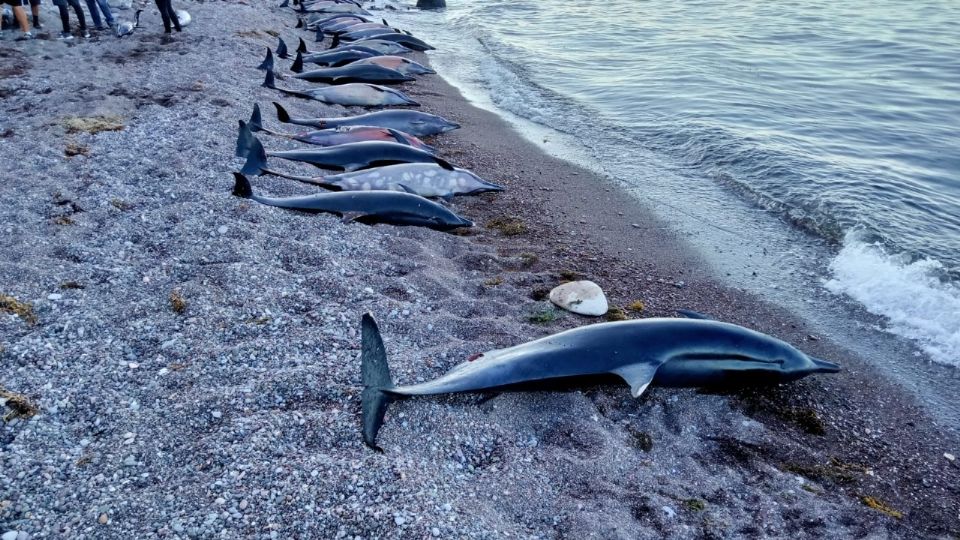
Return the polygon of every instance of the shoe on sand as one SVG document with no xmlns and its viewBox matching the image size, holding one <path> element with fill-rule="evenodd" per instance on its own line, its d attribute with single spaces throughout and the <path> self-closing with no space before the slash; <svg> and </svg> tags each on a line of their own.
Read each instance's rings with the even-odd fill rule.
<svg viewBox="0 0 960 540">
<path fill-rule="evenodd" d="M 57 39 L 62 41 L 73 40 L 74 36 L 69 32 L 61 32 L 58 38 Z"/>
<path fill-rule="evenodd" d="M 23 41 L 30 40 L 34 39 L 35 36 L 30 32 L 25 32 L 14 41 Z"/>
</svg>

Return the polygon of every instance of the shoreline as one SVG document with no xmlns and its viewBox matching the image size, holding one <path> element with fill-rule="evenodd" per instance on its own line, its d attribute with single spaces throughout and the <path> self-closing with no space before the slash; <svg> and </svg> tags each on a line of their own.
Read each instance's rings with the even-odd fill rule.
<svg viewBox="0 0 960 540">
<path fill-rule="evenodd" d="M 0 426 L 0 531 L 25 530 L 32 538 L 231 537 L 274 534 L 279 537 L 607 537 L 957 535 L 960 468 L 942 456 L 958 448 L 903 392 L 835 343 L 811 339 L 804 323 L 750 295 L 719 285 L 681 238 L 601 176 L 545 154 L 495 114 L 474 107 L 437 75 L 401 86 L 431 111 L 464 125 L 433 140 L 441 156 L 509 189 L 503 193 L 455 199 L 454 209 L 478 225 L 464 236 L 412 228 L 343 224 L 332 216 L 305 216 L 242 201 L 228 195 L 237 119 L 246 119 L 254 102 L 280 101 L 292 112 L 338 115 L 360 112 L 281 96 L 260 86 L 262 49 L 294 34 L 292 11 L 241 4 L 186 4 L 196 18 L 187 32 L 168 41 L 145 30 L 122 42 L 102 40 L 44 52 L 51 58 L 19 61 L 22 79 L 2 79 L 4 105 L 15 121 L 5 140 L 18 156 L 42 149 L 2 182 L 5 263 L 0 264 L 0 292 L 34 304 L 38 321 L 34 326 L 6 313 L 0 319 L 4 388 L 28 395 L 40 408 L 38 416 Z M 403 382 L 431 378 L 474 352 L 509 345 L 592 321 L 567 313 L 544 325 L 528 319 L 547 305 L 530 297 L 574 273 L 598 282 L 616 307 L 642 300 L 644 316 L 672 316 L 675 309 L 693 309 L 797 343 L 804 351 L 842 363 L 846 371 L 773 388 L 717 394 L 658 388 L 636 401 L 623 386 L 586 387 L 577 391 L 506 394 L 478 404 L 476 396 L 446 396 L 394 404 L 380 434 L 383 456 L 363 447 L 359 426 L 358 316 L 371 310 L 380 322 L 395 379 Z M 124 124 L 118 132 L 66 133 L 62 116 L 120 115 Z M 259 178 L 254 191 L 278 195 L 313 192 L 291 182 Z M 81 88 L 82 74 L 68 69 L 58 87 L 40 70 L 75 65 L 96 70 L 96 80 Z M 487 228 L 497 218 L 520 219 L 509 227 Z M 69 143 L 87 150 L 69 158 L 62 154 Z M 272 149 L 290 143 L 263 137 Z M 267 113 L 267 127 L 281 126 Z M 186 303 L 177 311 L 174 292 Z"/>
</svg>

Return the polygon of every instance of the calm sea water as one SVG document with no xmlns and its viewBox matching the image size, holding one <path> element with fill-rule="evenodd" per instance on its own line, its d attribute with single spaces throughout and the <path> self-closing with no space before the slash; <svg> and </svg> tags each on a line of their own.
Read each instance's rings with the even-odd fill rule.
<svg viewBox="0 0 960 540">
<path fill-rule="evenodd" d="M 717 216 L 730 214 L 731 196 L 777 218 L 783 226 L 806 231 L 826 247 L 820 260 L 808 263 L 824 272 L 823 286 L 834 294 L 847 295 L 888 320 L 892 331 L 915 339 L 937 361 L 960 366 L 960 121 L 960 2 L 946 1 L 665 1 L 610 0 L 599 4 L 549 0 L 450 0 L 447 11 L 402 16 L 403 22 L 443 45 L 434 60 L 444 73 L 484 89 L 495 107 L 568 135 L 586 156 L 664 212 L 680 214 L 750 238 L 752 223 Z"/>
</svg>

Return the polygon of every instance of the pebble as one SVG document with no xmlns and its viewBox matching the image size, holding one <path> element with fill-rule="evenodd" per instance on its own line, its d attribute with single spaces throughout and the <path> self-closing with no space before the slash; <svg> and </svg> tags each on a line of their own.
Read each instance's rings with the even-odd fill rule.
<svg viewBox="0 0 960 540">
<path fill-rule="evenodd" d="M 441 533 L 440 529 L 436 527 L 431 528 L 431 532 L 432 536 L 437 537 L 439 537 Z"/>
<path fill-rule="evenodd" d="M 49 294 L 47 298 L 54 301 L 59 300 L 63 298 L 63 295 L 59 293 L 51 293 L 53 294 Z"/>
<path fill-rule="evenodd" d="M 395 523 L 397 526 L 401 526 L 405 524 L 406 523 L 406 519 L 404 517 L 400 516 L 396 516 L 395 519 Z"/>
<path fill-rule="evenodd" d="M 228 227 L 225 225 L 218 227 L 218 233 L 222 235 L 227 233 L 228 231 Z"/>
<path fill-rule="evenodd" d="M 948 453 L 944 453 L 944 457 L 949 461 L 953 462 L 956 460 L 956 456 L 954 454 Z"/>
<path fill-rule="evenodd" d="M 109 519 L 107 513 L 103 513 L 99 516 L 98 521 L 101 525 L 105 525 L 108 523 Z"/>
<path fill-rule="evenodd" d="M 18 531 L 8 531 L 3 534 L 0 538 L 0 539 L 5 540 L 17 540 L 18 535 Z"/>
<path fill-rule="evenodd" d="M 662 510 L 668 519 L 673 519 L 676 515 L 676 511 L 674 510 L 670 507 L 666 505 L 662 507 Z"/>
</svg>

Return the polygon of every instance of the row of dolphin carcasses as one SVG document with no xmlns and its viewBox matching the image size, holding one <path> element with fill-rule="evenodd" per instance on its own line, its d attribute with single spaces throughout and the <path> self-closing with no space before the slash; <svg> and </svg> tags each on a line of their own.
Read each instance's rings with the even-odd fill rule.
<svg viewBox="0 0 960 540">
<path fill-rule="evenodd" d="M 250 120 L 239 122 L 236 155 L 247 160 L 239 173 L 235 173 L 234 194 L 269 205 L 303 211 L 336 213 L 348 220 L 422 226 L 443 230 L 472 226 L 472 222 L 456 214 L 448 205 L 454 196 L 504 190 L 502 186 L 486 181 L 470 171 L 454 166 L 438 155 L 437 149 L 428 142 L 430 138 L 461 127 L 448 119 L 414 109 L 389 107 L 420 105 L 395 86 L 415 81 L 416 77 L 436 73 L 405 55 L 434 48 L 408 32 L 389 26 L 385 20 L 378 21 L 357 3 L 349 0 L 317 0 L 310 2 L 294 1 L 299 29 L 313 34 L 316 50 L 310 50 L 302 37 L 293 53 L 281 37 L 275 51 L 268 49 L 259 69 L 265 71 L 264 86 L 287 96 L 335 105 L 381 109 L 353 116 L 310 118 L 297 116 L 280 103 L 273 102 L 278 122 L 299 129 L 282 131 L 266 127 L 259 105 L 254 105 Z M 271 198 L 254 194 L 248 176 L 271 175 L 318 186 L 328 190 L 299 197 Z M 325 169 L 325 174 L 310 177 L 277 170 L 267 163 L 272 157 Z M 267 151 L 257 134 L 286 139 L 309 145 L 292 149 Z M 279 63 L 292 61 L 288 75 L 276 71 Z M 277 79 L 288 79 L 280 86 Z"/>
</svg>

